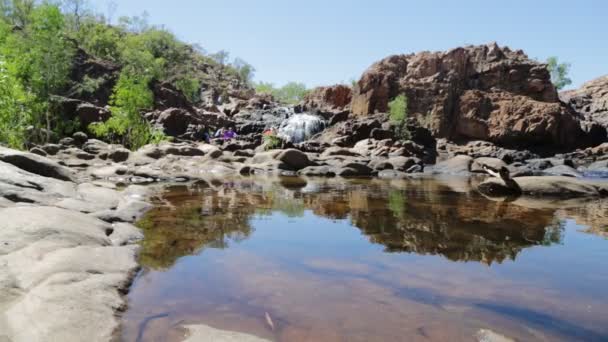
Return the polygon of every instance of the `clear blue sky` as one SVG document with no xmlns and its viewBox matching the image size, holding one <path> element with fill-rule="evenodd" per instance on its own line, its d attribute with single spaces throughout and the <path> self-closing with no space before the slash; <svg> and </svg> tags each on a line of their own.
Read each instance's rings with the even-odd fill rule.
<svg viewBox="0 0 608 342">
<path fill-rule="evenodd" d="M 151 24 L 162 24 L 184 41 L 201 44 L 207 51 L 228 50 L 232 57 L 240 57 L 257 67 L 256 80 L 269 81 L 279 85 L 289 81 L 301 81 L 310 86 L 331 84 L 356 78 L 372 63 L 391 54 L 416 52 L 423 50 L 445 50 L 465 44 L 483 44 L 494 41 L 515 49 L 522 49 L 531 57 L 542 59 L 554 55 L 572 64 L 571 77 L 575 87 L 586 81 L 608 73 L 608 1 L 604 0 L 501 0 L 461 0 L 457 1 L 421 0 L 307 0 L 303 1 L 277 0 L 119 0 L 114 17 L 138 15 L 147 10 Z M 91 0 L 99 12 L 107 12 L 107 0 Z"/>
</svg>

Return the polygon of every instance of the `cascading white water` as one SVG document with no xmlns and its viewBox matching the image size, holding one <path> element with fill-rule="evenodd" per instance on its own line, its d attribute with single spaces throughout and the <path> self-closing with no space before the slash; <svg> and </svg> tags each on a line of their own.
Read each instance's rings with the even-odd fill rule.
<svg viewBox="0 0 608 342">
<path fill-rule="evenodd" d="M 311 137 L 325 128 L 325 123 L 322 118 L 314 115 L 304 113 L 302 114 L 295 114 L 284 121 L 281 125 L 278 131 L 278 135 L 285 140 L 294 143 L 298 143 L 310 139 Z"/>
</svg>

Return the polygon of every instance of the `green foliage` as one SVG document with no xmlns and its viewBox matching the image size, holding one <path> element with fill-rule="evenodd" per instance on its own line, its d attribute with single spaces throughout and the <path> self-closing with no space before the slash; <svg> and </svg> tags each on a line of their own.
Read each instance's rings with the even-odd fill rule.
<svg viewBox="0 0 608 342">
<path fill-rule="evenodd" d="M 82 48 L 90 54 L 99 58 L 115 62 L 119 60 L 120 55 L 119 44 L 125 33 L 118 28 L 110 26 L 91 17 L 89 17 L 82 20 L 78 31 L 73 33 L 79 44 Z"/>
<path fill-rule="evenodd" d="M 21 149 L 25 147 L 26 139 L 27 138 L 26 129 L 32 122 L 32 110 L 34 99 L 33 95 L 24 90 L 19 81 L 11 74 L 4 61 L 0 61 L 0 143 L 4 144 L 12 148 L 16 148 Z"/>
<path fill-rule="evenodd" d="M 407 116 L 407 99 L 405 95 L 399 95 L 389 102 L 388 107 L 389 105 L 389 116 L 392 122 L 400 122 L 404 121 Z"/>
<path fill-rule="evenodd" d="M 285 104 L 296 104 L 302 101 L 307 94 L 308 94 L 310 90 L 306 88 L 305 84 L 297 82 L 290 82 L 279 88 L 275 88 L 274 84 L 264 82 L 260 82 L 254 85 L 256 92 L 261 94 L 264 93 L 273 95 L 274 99 Z"/>
<path fill-rule="evenodd" d="M 280 148 L 281 146 L 282 141 L 281 140 L 277 135 L 273 134 L 267 134 L 263 135 L 263 141 L 265 146 L 265 150 L 270 150 Z"/>
<path fill-rule="evenodd" d="M 573 82 L 568 76 L 571 65 L 570 63 L 559 63 L 558 58 L 554 56 L 547 59 L 547 68 L 550 73 L 552 82 L 557 90 L 560 90 Z"/>
<path fill-rule="evenodd" d="M 24 1 L 13 1 L 12 5 L 14 9 L 21 8 L 15 18 L 11 17 L 16 14 L 5 14 L 5 19 L 2 23 L 0 53 L 3 57 L 7 68 L 20 84 L 22 89 L 26 89 L 30 94 L 27 101 L 23 103 L 29 107 L 25 109 L 29 114 L 29 123 L 33 126 L 31 139 L 35 142 L 44 142 L 50 139 L 52 132 L 62 133 L 62 128 L 68 126 L 61 114 L 54 111 L 55 107 L 51 101 L 51 96 L 60 92 L 67 87 L 75 49 L 73 45 L 64 35 L 65 26 L 64 17 L 57 6 L 46 3 L 31 7 Z M 7 29 L 11 22 L 18 22 L 26 23 L 21 30 L 13 30 Z"/>
<path fill-rule="evenodd" d="M 403 140 L 410 140 L 410 133 L 407 129 L 405 124 L 408 115 L 407 110 L 407 97 L 403 94 L 396 97 L 388 103 L 389 109 L 389 117 L 391 121 L 395 127 L 395 132 L 398 137 Z"/>
<path fill-rule="evenodd" d="M 152 129 L 140 115 L 142 109 L 151 109 L 152 97 L 150 86 L 154 81 L 171 83 L 193 102 L 200 101 L 201 84 L 211 85 L 224 95 L 238 80 L 240 87 L 251 83 L 255 70 L 251 65 L 238 58 L 229 64 L 229 55 L 225 50 L 208 57 L 203 49 L 180 42 L 170 31 L 149 24 L 147 15 L 120 18 L 117 26 L 108 25 L 104 17 L 91 11 L 88 0 L 61 0 L 47 1 L 25 0 L 0 0 L 0 59 L 2 67 L 0 130 L 0 143 L 24 147 L 27 139 L 36 145 L 80 129 L 78 121 L 71 119 L 73 113 L 62 113 L 62 97 L 89 97 L 97 92 L 108 80 L 106 76 L 86 75 L 77 80 L 70 79 L 77 49 L 82 49 L 94 59 L 111 62 L 121 69 L 121 74 L 110 101 L 112 117 L 106 124 L 96 124 L 91 127 L 98 136 L 114 142 L 123 142 L 133 149 L 145 143 L 166 139 L 163 134 Z M 12 124 L 17 125 L 14 129 L 8 129 Z"/>
<path fill-rule="evenodd" d="M 262 94 L 270 94 L 272 95 L 275 90 L 274 84 L 269 82 L 259 82 L 255 84 L 254 83 L 254 88 L 257 93 Z"/>
<path fill-rule="evenodd" d="M 200 95 L 201 83 L 199 79 L 192 77 L 185 76 L 179 78 L 174 82 L 177 89 L 181 91 L 186 97 L 190 102 L 195 103 L 200 100 Z"/>
<path fill-rule="evenodd" d="M 110 119 L 104 123 L 91 123 L 90 130 L 97 136 L 113 142 L 118 142 L 132 149 L 137 149 L 149 143 L 157 143 L 166 139 L 163 133 L 153 129 L 149 123 L 141 116 L 140 111 L 151 108 L 153 103 L 153 95 L 146 82 L 140 78 L 123 73 L 116 85 L 111 100 L 112 105 L 111 110 L 112 115 Z"/>
</svg>

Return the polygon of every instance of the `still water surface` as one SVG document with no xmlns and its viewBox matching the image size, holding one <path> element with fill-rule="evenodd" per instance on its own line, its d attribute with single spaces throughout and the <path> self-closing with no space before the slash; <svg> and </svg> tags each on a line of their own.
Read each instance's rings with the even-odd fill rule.
<svg viewBox="0 0 608 342">
<path fill-rule="evenodd" d="M 124 316 L 122 338 L 126 341 L 183 341 L 185 324 L 204 324 L 217 328 L 243 332 L 278 341 L 476 341 L 482 328 L 520 341 L 608 341 L 608 203 L 604 201 L 541 201 L 534 200 L 492 201 L 476 193 L 466 179 L 368 180 L 364 181 L 245 178 L 231 181 L 213 181 L 167 188 L 158 200 L 157 206 L 140 223 L 146 234 L 141 253 L 142 270 L 129 293 L 129 307 Z"/>
</svg>

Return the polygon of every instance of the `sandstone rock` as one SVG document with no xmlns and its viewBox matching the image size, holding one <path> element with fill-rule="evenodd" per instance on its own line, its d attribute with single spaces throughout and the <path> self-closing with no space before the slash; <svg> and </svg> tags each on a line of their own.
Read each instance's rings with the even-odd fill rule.
<svg viewBox="0 0 608 342">
<path fill-rule="evenodd" d="M 45 151 L 46 153 L 50 155 L 54 155 L 56 154 L 60 151 L 61 147 L 59 145 L 55 144 L 46 144 L 42 146 L 41 145 L 41 149 Z"/>
<path fill-rule="evenodd" d="M 0 304 L 5 309 L 0 320 L 0 331 L 13 341 L 79 341 L 83 339 L 94 341 L 109 341 L 119 324 L 115 314 L 116 309 L 124 306 L 124 300 L 119 291 L 127 287 L 137 267 L 135 259 L 136 246 L 114 247 L 109 237 L 113 232 L 112 226 L 87 215 L 63 209 L 48 207 L 14 207 L 0 210 L 0 220 L 5 223 L 0 231 L 0 240 L 7 242 L 0 246 Z M 55 314 L 49 316 L 49 309 Z"/>
<path fill-rule="evenodd" d="M 284 163 L 296 171 L 311 165 L 311 162 L 306 154 L 298 150 L 294 149 L 288 149 L 279 152 L 274 158 Z"/>
<path fill-rule="evenodd" d="M 110 145 L 106 143 L 96 139 L 89 139 L 88 141 L 83 144 L 82 149 L 83 150 L 89 153 L 96 155 L 104 151 L 109 149 Z"/>
<path fill-rule="evenodd" d="M 45 150 L 39 147 L 34 147 L 30 149 L 29 152 L 35 154 L 45 157 L 48 155 L 47 152 L 43 151 Z"/>
<path fill-rule="evenodd" d="M 335 85 L 328 87 L 318 87 L 313 89 L 306 95 L 302 104 L 302 108 L 306 111 L 317 111 L 323 114 L 333 114 L 345 112 L 347 113 L 352 99 L 352 90 L 350 87 L 343 85 Z"/>
<path fill-rule="evenodd" d="M 81 103 L 76 107 L 75 116 L 79 121 L 82 128 L 85 129 L 91 124 L 95 122 L 104 122 L 108 120 L 111 116 L 110 111 L 105 108 L 97 106 L 93 104 L 84 102 L 86 103 Z"/>
<path fill-rule="evenodd" d="M 388 102 L 398 95 L 405 94 L 408 98 L 408 114 L 427 123 L 436 137 L 476 139 L 488 140 L 501 144 L 511 144 L 530 143 L 573 148 L 590 143 L 586 134 L 580 127 L 578 115 L 560 103 L 545 66 L 529 58 L 522 52 L 499 47 L 495 44 L 458 48 L 445 52 L 423 52 L 413 55 L 391 56 L 373 65 L 365 72 L 353 92 L 352 110 L 355 115 L 367 115 L 388 110 Z"/>
<path fill-rule="evenodd" d="M 117 148 L 110 150 L 108 153 L 108 158 L 114 162 L 116 162 L 116 163 L 125 161 L 129 158 L 130 154 L 129 150 L 125 148 Z"/>
<path fill-rule="evenodd" d="M 561 92 L 559 95 L 561 99 L 587 118 L 587 119 L 598 123 L 607 129 L 608 129 L 608 75 L 606 75 L 585 83 L 578 89 Z"/>
<path fill-rule="evenodd" d="M 75 177 L 72 171 L 67 168 L 60 165 L 56 162 L 45 157 L 31 153 L 23 152 L 2 147 L 0 147 L 0 160 L 10 164 L 12 164 L 26 171 L 43 176 L 69 181 L 73 181 Z"/>
<path fill-rule="evenodd" d="M 188 110 L 192 108 L 192 105 L 182 93 L 172 85 L 166 81 L 162 83 L 157 83 L 153 84 L 153 89 L 155 108 L 162 110 L 165 110 L 171 108 L 182 108 Z"/>
</svg>

